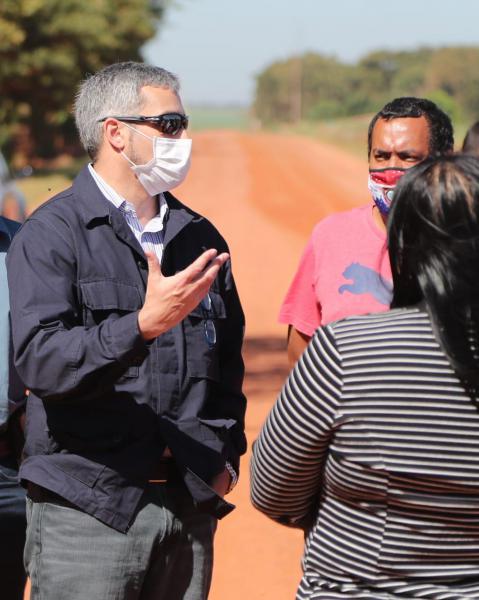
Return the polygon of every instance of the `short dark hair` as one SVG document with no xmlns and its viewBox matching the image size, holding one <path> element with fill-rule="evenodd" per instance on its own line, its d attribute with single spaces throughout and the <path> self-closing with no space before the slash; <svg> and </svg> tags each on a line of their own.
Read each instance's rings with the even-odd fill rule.
<svg viewBox="0 0 479 600">
<path fill-rule="evenodd" d="M 462 152 L 466 153 L 479 155 L 479 121 L 477 121 L 469 128 L 464 139 L 462 148 Z"/>
<path fill-rule="evenodd" d="M 436 338 L 448 357 L 452 367 L 470 393 L 479 396 L 479 357 L 475 348 L 479 348 L 479 279 L 477 275 L 479 260 L 479 158 L 463 154 L 450 154 L 428 159 L 408 170 L 398 183 L 388 220 L 388 245 L 394 289 L 391 307 L 405 307 L 423 303 L 430 317 Z"/>
<path fill-rule="evenodd" d="M 374 126 L 379 119 L 383 119 L 387 121 L 397 118 L 418 118 L 424 116 L 428 122 L 429 128 L 429 152 L 430 156 L 436 156 L 446 154 L 452 152 L 454 147 L 454 142 L 453 129 L 451 121 L 447 114 L 438 107 L 435 103 L 428 99 L 412 97 L 399 97 L 386 104 L 373 118 L 370 123 L 368 131 L 368 158 L 371 152 L 372 138 Z"/>
</svg>

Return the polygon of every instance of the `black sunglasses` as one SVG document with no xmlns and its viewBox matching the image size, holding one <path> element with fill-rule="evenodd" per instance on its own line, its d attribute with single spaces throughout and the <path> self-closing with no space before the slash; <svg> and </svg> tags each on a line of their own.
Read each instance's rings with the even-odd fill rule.
<svg viewBox="0 0 479 600">
<path fill-rule="evenodd" d="M 154 116 L 123 116 L 109 115 L 98 120 L 98 122 L 102 122 L 109 118 L 112 118 L 122 122 L 141 123 L 148 123 L 158 128 L 161 133 L 169 135 L 176 135 L 182 131 L 187 129 L 189 120 L 187 116 L 181 113 L 172 112 Z"/>
</svg>

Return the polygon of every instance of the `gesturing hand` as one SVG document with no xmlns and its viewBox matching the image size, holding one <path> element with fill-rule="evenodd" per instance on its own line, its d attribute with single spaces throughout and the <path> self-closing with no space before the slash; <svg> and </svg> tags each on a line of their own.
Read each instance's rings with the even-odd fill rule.
<svg viewBox="0 0 479 600">
<path fill-rule="evenodd" d="M 149 270 L 145 300 L 144 304 L 138 315 L 138 323 L 141 334 L 145 340 L 153 339 L 182 321 L 200 302 L 206 295 L 220 268 L 228 260 L 229 256 L 226 252 L 218 255 L 216 250 L 211 249 L 206 251 L 188 267 L 172 276 L 167 277 L 163 275 L 157 257 L 152 253 L 146 252 Z"/>
</svg>

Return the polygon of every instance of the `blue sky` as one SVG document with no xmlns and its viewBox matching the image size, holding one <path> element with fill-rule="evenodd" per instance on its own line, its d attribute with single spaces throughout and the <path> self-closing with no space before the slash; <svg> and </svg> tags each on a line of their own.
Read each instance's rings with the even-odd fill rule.
<svg viewBox="0 0 479 600">
<path fill-rule="evenodd" d="M 479 2 L 475 0 L 397 0 L 388 2 L 372 0 L 176 0 L 176 5 L 170 8 L 157 36 L 144 47 L 144 57 L 148 61 L 171 70 L 180 76 L 185 104 L 249 104 L 254 95 L 255 75 L 273 61 L 307 51 L 314 51 L 335 56 L 344 61 L 353 62 L 368 51 L 381 48 L 394 49 L 408 49 L 423 45 L 431 46 L 454 45 L 479 45 Z"/>
</svg>

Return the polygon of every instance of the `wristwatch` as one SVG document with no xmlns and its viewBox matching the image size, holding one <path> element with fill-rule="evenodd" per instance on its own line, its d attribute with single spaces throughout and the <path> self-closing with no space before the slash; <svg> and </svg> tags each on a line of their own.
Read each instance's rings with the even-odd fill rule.
<svg viewBox="0 0 479 600">
<path fill-rule="evenodd" d="M 236 485 L 238 481 L 238 476 L 235 470 L 231 464 L 227 461 L 226 460 L 225 467 L 228 472 L 230 476 L 230 483 L 226 492 L 227 494 L 231 492 L 234 488 Z"/>
</svg>

